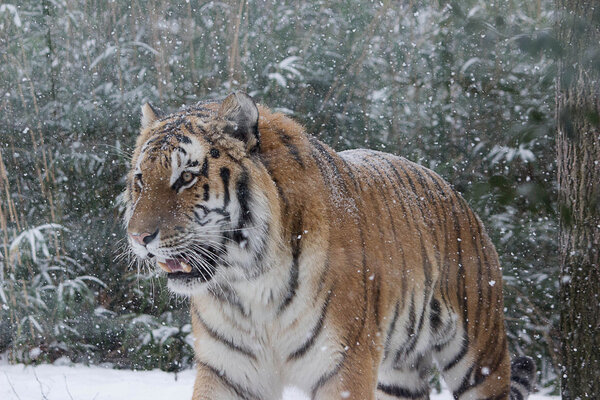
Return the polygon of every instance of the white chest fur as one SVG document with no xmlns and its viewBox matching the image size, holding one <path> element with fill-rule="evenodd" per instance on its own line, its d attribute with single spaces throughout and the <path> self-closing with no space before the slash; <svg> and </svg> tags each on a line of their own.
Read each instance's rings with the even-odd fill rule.
<svg viewBox="0 0 600 400">
<path fill-rule="evenodd" d="M 264 399 L 280 399 L 284 386 L 294 385 L 309 393 L 321 377 L 334 370 L 342 358 L 344 350 L 336 333 L 328 324 L 327 311 L 330 295 L 325 289 L 319 297 L 315 295 L 313 275 L 321 261 L 315 253 L 306 252 L 307 256 L 299 258 L 298 284 L 291 299 L 284 309 L 282 305 L 289 289 L 289 278 L 291 258 L 257 279 L 215 286 L 210 290 L 192 297 L 192 310 L 196 337 L 195 348 L 197 359 L 211 366 L 231 381 Z"/>
</svg>

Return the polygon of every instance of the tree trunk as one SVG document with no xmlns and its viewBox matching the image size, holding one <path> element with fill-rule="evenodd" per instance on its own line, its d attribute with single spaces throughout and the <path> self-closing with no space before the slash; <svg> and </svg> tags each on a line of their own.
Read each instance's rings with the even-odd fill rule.
<svg viewBox="0 0 600 400">
<path fill-rule="evenodd" d="M 50 5 L 47 0 L 43 0 L 42 5 L 44 20 L 46 27 L 46 43 L 48 50 L 46 57 L 47 61 L 48 72 L 50 76 L 50 86 L 51 84 L 50 95 L 52 100 L 56 102 L 56 69 L 54 65 L 54 57 L 55 59 L 53 40 L 52 42 L 51 26 L 53 21 L 51 20 L 52 16 L 51 14 Z"/>
<path fill-rule="evenodd" d="M 556 0 L 558 19 L 557 31 L 563 50 L 558 70 L 556 108 L 557 128 L 557 153 L 560 215 L 559 244 L 561 255 L 560 299 L 562 371 L 561 382 L 563 399 L 577 399 L 596 398 L 600 392 L 600 148 L 600 5 L 597 0 Z"/>
</svg>

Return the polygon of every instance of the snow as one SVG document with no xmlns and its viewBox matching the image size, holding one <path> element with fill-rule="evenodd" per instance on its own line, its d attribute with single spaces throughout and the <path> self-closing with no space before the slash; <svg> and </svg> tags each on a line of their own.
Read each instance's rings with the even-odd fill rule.
<svg viewBox="0 0 600 400">
<path fill-rule="evenodd" d="M 118 370 L 99 367 L 89 367 L 81 365 L 62 366 L 49 364 L 36 366 L 12 365 L 0 364 L 0 399 L 7 400 L 28 400 L 32 399 L 63 400 L 139 400 L 191 399 L 194 379 L 194 370 L 186 370 L 179 373 L 169 373 L 158 370 L 146 371 Z M 307 396 L 294 388 L 287 388 L 282 400 L 308 400 Z M 432 395 L 431 400 L 450 400 L 453 396 L 447 391 Z M 556 400 L 560 397 L 536 394 L 528 398 L 532 400 Z"/>
</svg>

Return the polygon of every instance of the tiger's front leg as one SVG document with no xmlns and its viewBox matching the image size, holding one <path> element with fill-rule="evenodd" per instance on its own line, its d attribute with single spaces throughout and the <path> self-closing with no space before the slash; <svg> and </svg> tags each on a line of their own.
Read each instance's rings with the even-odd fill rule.
<svg viewBox="0 0 600 400">
<path fill-rule="evenodd" d="M 379 361 L 379 357 L 376 350 L 363 345 L 351 348 L 337 370 L 333 371 L 322 377 L 313 388 L 311 395 L 311 400 L 328 400 L 337 399 L 364 400 L 376 400 L 375 394 L 377 382 L 377 365 Z"/>
</svg>

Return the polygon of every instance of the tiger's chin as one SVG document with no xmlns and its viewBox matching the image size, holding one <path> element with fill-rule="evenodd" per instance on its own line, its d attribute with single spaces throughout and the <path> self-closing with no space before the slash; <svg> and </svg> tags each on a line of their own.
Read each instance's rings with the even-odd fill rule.
<svg viewBox="0 0 600 400">
<path fill-rule="evenodd" d="M 202 277 L 180 276 L 173 276 L 167 275 L 167 286 L 169 290 L 173 293 L 187 297 L 191 297 L 200 293 L 208 288 L 208 283 L 212 278 L 212 277 L 206 280 Z"/>
</svg>

